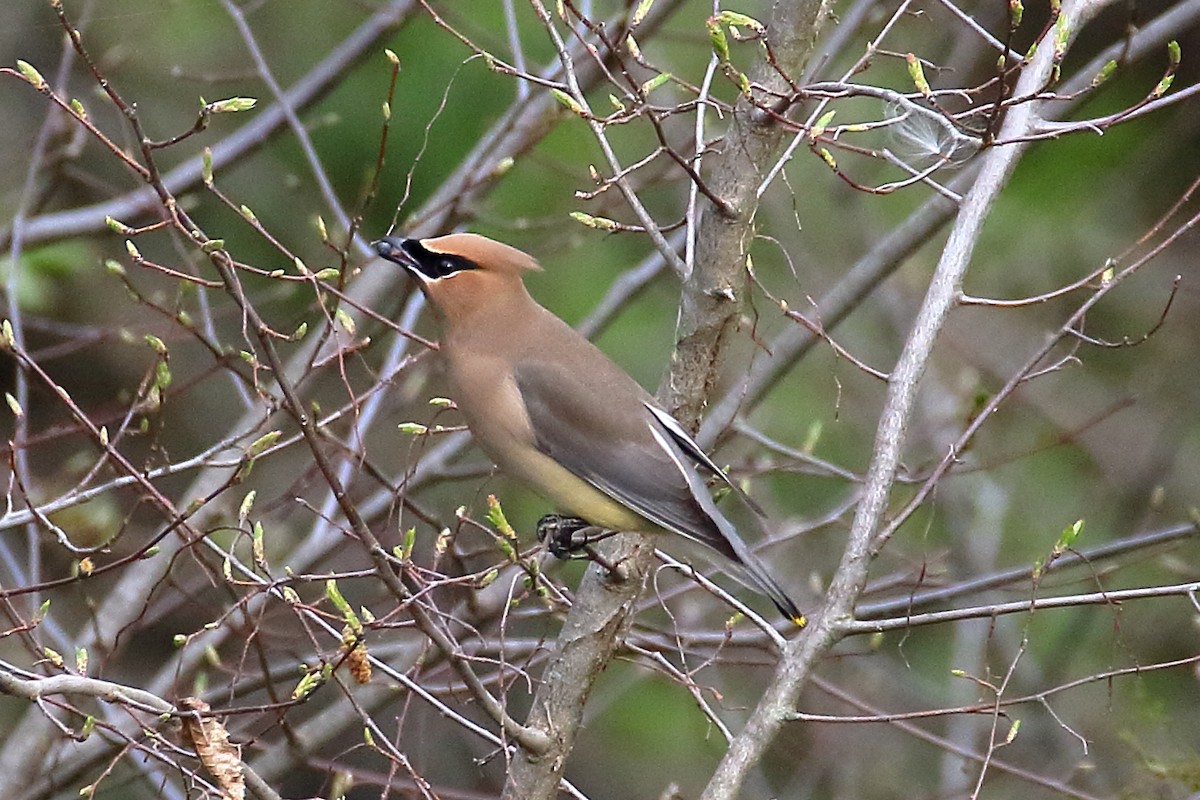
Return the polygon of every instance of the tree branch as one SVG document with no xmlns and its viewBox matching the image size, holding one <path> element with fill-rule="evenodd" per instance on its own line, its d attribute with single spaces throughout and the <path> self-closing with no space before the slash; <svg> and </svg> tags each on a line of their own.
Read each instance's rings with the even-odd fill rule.
<svg viewBox="0 0 1200 800">
<path fill-rule="evenodd" d="M 702 796 L 703 800 L 723 800 L 736 797 L 751 767 L 758 762 L 790 712 L 817 661 L 844 636 L 866 581 L 871 563 L 887 540 L 879 534 L 887 508 L 920 380 L 947 315 L 955 303 L 982 224 L 1025 148 L 1016 146 L 991 149 L 982 155 L 979 177 L 964 198 L 950 236 L 891 378 L 875 439 L 873 454 L 846 548 L 827 594 L 826 606 L 805 631 L 786 648 L 784 658 L 745 727 L 733 741 Z M 1044 86 L 1055 66 L 1052 38 L 1055 32 L 1051 29 L 1015 86 L 1015 96 L 1031 95 Z M 1017 139 L 1035 125 L 1037 103 L 1029 102 L 1010 109 L 1001 129 L 1001 139 Z M 1106 0 L 1077 0 L 1062 7 L 1064 29 L 1075 35 L 1082 23 L 1103 6 Z"/>
<path fill-rule="evenodd" d="M 686 426 L 695 429 L 719 368 L 726 332 L 737 319 L 747 278 L 745 264 L 758 202 L 756 191 L 762 176 L 782 151 L 789 134 L 756 104 L 788 89 L 784 74 L 800 74 L 827 12 L 823 0 L 776 3 L 767 32 L 777 64 L 757 63 L 751 77 L 758 88 L 754 99 L 742 96 L 720 150 L 712 157 L 707 181 L 734 216 L 705 200 L 699 202 L 699 220 L 688 220 L 697 227 L 696 261 L 684 286 L 670 374 L 658 397 Z M 629 613 L 639 594 L 654 550 L 644 535 L 624 535 L 605 543 L 601 551 L 607 562 L 621 564 L 629 573 L 621 582 L 612 582 L 595 564 L 588 570 L 558 641 L 558 649 L 535 696 L 527 727 L 544 729 L 557 740 L 550 752 L 538 759 L 519 751 L 512 762 L 504 798 L 528 800 L 552 797 L 571 751 L 586 700 L 595 680 L 611 658 L 615 644 L 629 622 Z"/>
</svg>

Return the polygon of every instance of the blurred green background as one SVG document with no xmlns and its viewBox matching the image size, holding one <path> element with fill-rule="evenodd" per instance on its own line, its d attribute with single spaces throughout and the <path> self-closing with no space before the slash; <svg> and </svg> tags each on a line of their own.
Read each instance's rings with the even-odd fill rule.
<svg viewBox="0 0 1200 800">
<path fill-rule="evenodd" d="M 1149 339 L 1131 347 L 1060 346 L 1062 368 L 1020 387 L 878 559 L 865 602 L 899 601 L 922 590 L 1044 560 L 1064 528 L 1083 518 L 1080 550 L 1194 521 L 1200 501 L 1200 314 L 1195 233 L 1187 233 L 1087 314 L 1085 333 L 1109 341 Z M 984 787 L 987 797 L 1186 797 L 1200 789 L 1196 663 L 1089 683 L 1006 711 L 993 734 L 987 713 L 875 724 L 795 723 L 779 738 L 747 789 L 746 797 L 967 797 L 982 767 L 948 745 L 979 753 L 1019 718 L 1020 735 L 997 750 Z M 3 263 L 8 307 L 20 309 L 28 351 L 94 420 L 118 425 L 156 359 L 145 333 L 167 342 L 173 380 L 164 403 L 123 446 L 146 469 L 190 456 L 222 438 L 257 402 L 205 346 L 151 306 L 201 311 L 236 367 L 242 318 L 230 299 L 130 265 L 125 243 L 97 217 L 68 237 L 43 230 Z M 498 73 L 418 8 L 330 82 L 328 94 L 299 112 L 322 170 L 368 240 L 419 212 L 506 112 L 545 99 L 546 89 Z M 1196 656 L 1197 606 L 1174 597 L 923 627 L 840 644 L 800 703 L 804 712 L 854 714 L 948 708 L 994 699 L 1024 697 L 1091 675 Z M 1200 116 L 1192 100 L 1106 130 L 1039 142 L 1029 150 L 987 223 L 963 292 L 1007 300 L 1052 292 L 1115 260 L 1118 271 L 1163 239 L 1152 227 L 1197 177 Z M 136 109 L 149 137 L 166 139 L 191 127 L 203 98 L 258 97 L 257 109 L 213 118 L 207 131 L 156 153 L 163 172 L 198 156 L 274 103 L 230 15 L 216 2 L 66 1 L 95 65 Z M 532 252 L 546 269 L 528 281 L 534 296 L 574 324 L 653 249 L 643 234 L 603 234 L 570 219 L 573 211 L 635 223 L 614 187 L 595 195 L 589 167 L 611 174 L 587 125 L 559 109 L 548 118 L 549 130 L 452 220 Z M 757 279 L 713 399 L 727 396 L 791 326 L 770 297 L 818 320 L 811 303 L 837 287 L 857 260 L 933 194 L 923 186 L 877 195 L 852 188 L 803 145 L 763 198 L 752 256 Z M 602 677 L 566 776 L 590 797 L 697 796 L 723 751 L 723 740 L 680 681 L 631 651 Z M 919 482 L 984 402 L 1089 294 L 1086 289 L 1022 308 L 959 306 L 937 347 L 905 449 L 905 478 Z M 0 80 L 0 213 L 8 244 L 19 214 L 34 222 L 132 193 L 141 183 L 112 155 L 16 77 Z M 770 563 L 807 608 L 815 608 L 841 554 L 856 483 L 739 435 L 725 436 L 716 454 L 770 511 Z M 885 385 L 819 344 L 738 419 L 776 442 L 861 476 L 868 464 Z M 655 644 L 735 731 L 758 695 L 773 660 L 744 628 L 722 645 L 727 608 L 695 589 L 668 599 L 669 617 L 650 598 L 632 634 L 641 645 Z M 338 247 L 346 241 L 297 136 L 286 129 L 216 175 L 216 186 L 313 270 L 342 264 L 317 231 L 320 214 Z M 442 797 L 492 797 L 505 769 L 487 746 L 399 690 L 375 717 Z M 104 662 L 104 677 L 133 684 L 170 671 L 172 634 L 199 630 L 230 597 L 182 557 Z M 243 5 L 275 81 L 290 88 L 384 3 L 276 0 Z M 454 508 L 481 520 L 494 492 L 523 535 L 547 509 L 469 451 L 412 499 L 432 521 L 388 508 L 373 519 L 391 546 L 413 524 L 427 559 L 440 526 L 456 527 Z M 47 3 L 16 0 L 0 11 L 0 66 L 29 61 L 118 145 L 134 153 L 131 131 L 77 58 L 58 76 L 64 36 Z M 1056 575 L 956 597 L 948 607 L 1198 580 L 1195 534 Z M 894 364 L 944 241 L 944 230 L 905 260 L 831 332 L 839 345 L 882 372 Z M 663 377 L 672 345 L 679 283 L 665 268 L 608 320 L 596 342 L 652 391 Z M 386 404 L 357 443 L 370 465 L 397 480 L 434 446 L 399 434 L 396 422 L 457 423 L 426 402 L 446 391 L 427 357 L 391 378 Z M 66 491 L 96 460 L 95 449 L 45 386 L 32 386 L 20 441 L 35 501 Z M 995 55 L 936 2 L 903 15 L 883 47 L 947 66 L 930 77 L 936 87 L 977 86 L 995 72 Z M 497 57 L 539 71 L 555 54 L 531 8 L 516 2 L 509 31 L 503 2 L 435 3 L 445 22 Z M 315 518 L 291 498 L 320 502 L 322 487 L 302 448 L 292 447 L 255 468 L 258 508 L 271 525 L 277 567 Z M 285 796 L 317 796 L 340 768 L 359 772 L 354 797 L 378 797 L 388 764 L 353 749 L 362 738 L 356 728 L 295 752 L 277 782 Z M 708 62 L 707 3 L 658 1 L 662 21 L 638 43 L 658 69 L 698 86 Z M 338 369 L 314 370 L 305 398 L 332 410 L 377 383 L 397 333 L 357 313 L 358 329 L 336 341 L 371 339 Z M 196 223 L 244 265 L 293 272 L 292 260 L 198 184 L 179 196 Z M 139 547 L 162 523 L 131 491 L 114 491 L 57 523 L 92 542 L 122 531 L 116 554 Z M 311 287 L 245 274 L 243 288 L 276 331 L 324 324 Z M 1095 117 L 1139 103 L 1166 69 L 1165 46 L 1123 68 L 1070 116 Z M 642 203 L 664 227 L 684 218 L 688 192 L 679 170 L 662 155 L 632 175 Z M 1063 65 L 1065 77 L 1168 5 L 1113 6 L 1087 27 Z M 370 307 L 395 320 L 412 291 L 399 275 L 350 248 L 348 282 L 378 281 Z M 848 46 L 820 51 L 822 80 L 841 76 L 896 8 L 881 2 L 856 15 Z M 68 643 L 102 601 L 113 575 L 53 593 L 60 635 Z M 43 579 L 62 576 L 73 559 L 49 537 L 9 528 L 11 559 L 42 558 Z M 182 238 L 158 231 L 134 237 L 147 260 L 213 277 Z M 222 646 L 223 666 L 202 668 L 228 707 L 253 697 L 236 641 Z M 250 763 L 286 736 L 286 725 L 264 713 L 231 723 Z M 558 623 L 527 600 L 512 636 L 529 659 L 552 643 Z M 626 167 L 659 147 L 652 128 L 640 119 L 607 131 Z M 385 45 L 401 60 L 378 196 L 362 208 L 376 170 L 389 76 Z M 910 92 L 904 61 L 881 53 L 854 80 Z M 274 609 L 280 637 L 267 650 L 282 666 L 316 658 L 308 642 L 288 637 L 290 612 Z M 864 186 L 897 179 L 895 167 L 842 150 L 838 166 Z M 1196 84 L 1197 23 L 1184 16 L 1176 91 Z M 486 538 L 468 529 L 459 538 L 464 572 L 496 560 Z M 151 783 L 122 769 L 99 789 L 103 797 L 147 797 Z M 312 570 L 362 568 L 361 553 L 335 539 Z M 881 118 L 879 100 L 838 101 L 838 124 Z M 662 123 L 675 146 L 688 155 L 695 115 L 681 110 Z M 1003 32 L 1003 3 L 964 7 L 992 32 Z M 65 798 L 99 774 L 83 767 L 68 780 L 37 785 Z M 1047 15 L 1031 5 L 1013 47 L 1026 48 Z M 417 672 L 451 702 L 470 706 L 446 675 Z M 103 261 L 120 261 L 148 302 L 133 300 Z M 155 482 L 183 506 L 191 479 L 186 474 Z M 650 95 L 664 109 L 690 97 L 670 83 Z M 363 473 L 352 484 L 363 502 L 388 489 Z M 609 113 L 611 86 L 601 83 L 588 97 L 598 113 Z M 10 636 L 1 657 L 30 667 L 30 655 Z M 0 717 L 13 726 L 28 704 L 0 700 Z M 745 67 L 757 56 L 753 43 L 735 43 L 734 62 Z M 897 147 L 883 132 L 854 139 L 866 148 Z M 596 20 L 618 14 L 620 3 L 586 4 Z M 379 587 L 360 586 L 358 603 L 386 603 Z M 667 596 L 687 582 L 665 571 L 658 586 Z M 732 103 L 737 91 L 718 75 L 714 95 Z M 580 566 L 548 566 L 572 586 Z M 1165 322 L 1155 329 L 1178 274 L 1182 278 Z M 185 695 L 198 676 L 185 671 L 173 687 Z M 897 510 L 920 483 L 905 483 L 894 496 Z M 45 153 L 29 178 L 31 155 L 42 134 Z M 1197 212 L 1190 197 L 1167 231 Z M 220 500 L 231 521 L 241 490 Z M 766 19 L 764 2 L 735 9 Z M 725 123 L 709 108 L 710 138 Z M 11 359 L 4 390 L 17 391 Z M 311 720 L 316 704 L 291 713 Z M 415 330 L 437 335 L 423 316 Z"/>
</svg>

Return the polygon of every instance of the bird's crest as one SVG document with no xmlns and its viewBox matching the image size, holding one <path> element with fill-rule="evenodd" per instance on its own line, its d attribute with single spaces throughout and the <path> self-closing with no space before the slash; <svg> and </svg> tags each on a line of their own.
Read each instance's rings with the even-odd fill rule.
<svg viewBox="0 0 1200 800">
<path fill-rule="evenodd" d="M 447 235 L 421 240 L 421 244 L 432 253 L 457 256 L 469 260 L 482 270 L 518 275 L 530 271 L 541 271 L 541 267 L 533 257 L 518 249 L 478 234 L 470 233 L 455 233 Z"/>
</svg>

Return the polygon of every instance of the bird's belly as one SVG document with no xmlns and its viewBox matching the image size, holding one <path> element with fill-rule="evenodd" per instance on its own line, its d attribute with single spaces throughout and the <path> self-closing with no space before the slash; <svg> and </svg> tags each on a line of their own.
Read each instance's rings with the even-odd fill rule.
<svg viewBox="0 0 1200 800">
<path fill-rule="evenodd" d="M 555 505 L 559 510 L 579 517 L 598 527 L 620 531 L 656 532 L 658 527 L 612 498 L 537 449 L 533 432 L 519 392 L 511 377 L 497 364 L 477 360 L 469 370 L 461 363 L 450 362 L 450 376 L 459 408 L 480 447 L 502 471 L 524 483 Z"/>
<path fill-rule="evenodd" d="M 525 483 L 556 506 L 560 510 L 582 518 L 593 525 L 609 530 L 652 532 L 656 531 L 656 526 L 546 456 L 536 451 L 515 459 L 502 459 L 497 462 L 501 469 Z"/>
</svg>

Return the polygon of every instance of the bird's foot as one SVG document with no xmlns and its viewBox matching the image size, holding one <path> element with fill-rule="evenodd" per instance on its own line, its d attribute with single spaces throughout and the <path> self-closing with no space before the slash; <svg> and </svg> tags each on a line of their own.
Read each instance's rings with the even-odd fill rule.
<svg viewBox="0 0 1200 800">
<path fill-rule="evenodd" d="M 536 532 L 538 540 L 544 543 L 551 554 L 560 559 L 581 558 L 591 558 L 590 546 L 610 536 L 614 533 L 595 526 L 580 518 L 549 514 L 542 517 L 537 523 Z"/>
</svg>

